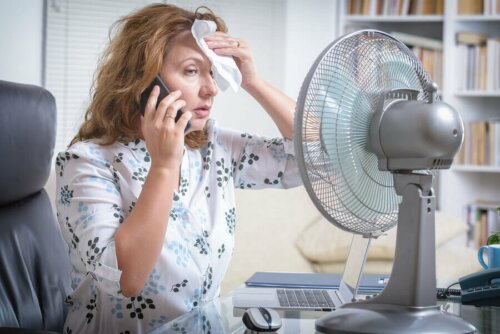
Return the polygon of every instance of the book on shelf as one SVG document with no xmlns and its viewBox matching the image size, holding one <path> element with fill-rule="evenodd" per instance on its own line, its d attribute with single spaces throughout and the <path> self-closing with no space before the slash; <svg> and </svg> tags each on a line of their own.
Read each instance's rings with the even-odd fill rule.
<svg viewBox="0 0 500 334">
<path fill-rule="evenodd" d="M 441 40 L 434 39 L 416 35 L 405 33 L 392 31 L 390 34 L 405 44 L 413 46 L 417 46 L 430 49 L 441 50 L 443 49 L 443 44 Z"/>
<path fill-rule="evenodd" d="M 494 92 L 500 90 L 500 38 L 490 37 L 484 34 L 472 32 L 458 32 L 456 35 L 458 63 L 457 61 L 458 79 L 458 91 L 489 91 Z"/>
<path fill-rule="evenodd" d="M 496 15 L 500 14 L 500 0 L 484 0 L 483 9 L 483 15 Z"/>
<path fill-rule="evenodd" d="M 457 44 L 477 45 L 481 45 L 486 44 L 488 37 L 486 34 L 465 31 L 461 31 L 456 33 L 456 40 Z"/>
<path fill-rule="evenodd" d="M 399 32 L 390 32 L 391 35 L 399 40 L 411 49 L 420 60 L 425 69 L 441 89 L 442 87 L 442 71 L 443 65 L 442 54 L 443 44 L 440 40 Z"/>
<path fill-rule="evenodd" d="M 459 0 L 458 5 L 458 15 L 496 15 L 500 14 L 500 0 Z"/>
<path fill-rule="evenodd" d="M 418 15 L 443 15 L 444 9 L 444 0 L 367 0 L 349 0 L 347 4 L 347 15 L 384 16 L 395 16 Z"/>
<path fill-rule="evenodd" d="M 444 0 L 433 1 L 431 0 L 412 0 L 409 5 L 410 9 L 408 15 L 442 15 L 444 11 Z M 391 1 L 387 0 L 385 1 Z"/>
<path fill-rule="evenodd" d="M 487 53 L 486 57 L 487 69 L 488 72 L 486 85 L 487 89 L 494 91 L 500 90 L 500 38 L 495 39 L 493 38 L 489 38 L 486 45 Z"/>
<path fill-rule="evenodd" d="M 457 163 L 460 164 L 482 166 L 500 167 L 500 119 L 491 119 L 493 120 L 465 122 L 464 127 L 464 141 L 457 155 Z"/>
<path fill-rule="evenodd" d="M 500 231 L 500 201 L 478 200 L 467 205 L 467 215 L 466 219 L 469 230 L 467 236 L 467 246 L 476 248 L 486 245 L 488 237 L 492 234 Z"/>
<path fill-rule="evenodd" d="M 459 0 L 458 3 L 458 14 L 461 15 L 479 15 L 483 14 L 484 9 L 483 8 L 483 0 Z"/>
<path fill-rule="evenodd" d="M 347 7 L 347 11 L 349 15 L 374 15 L 374 12 L 372 8 L 371 10 L 372 2 L 374 1 L 368 0 L 349 0 L 348 3 Z"/>
</svg>

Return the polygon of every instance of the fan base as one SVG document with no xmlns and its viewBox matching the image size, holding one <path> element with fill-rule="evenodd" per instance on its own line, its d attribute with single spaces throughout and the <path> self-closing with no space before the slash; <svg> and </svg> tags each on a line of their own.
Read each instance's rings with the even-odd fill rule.
<svg viewBox="0 0 500 334">
<path fill-rule="evenodd" d="M 413 333 L 476 333 L 476 328 L 458 316 L 441 311 L 439 307 L 409 307 L 384 304 L 367 303 L 360 302 L 345 305 L 327 315 L 322 317 L 316 321 L 316 330 L 322 333 L 403 333 Z"/>
</svg>

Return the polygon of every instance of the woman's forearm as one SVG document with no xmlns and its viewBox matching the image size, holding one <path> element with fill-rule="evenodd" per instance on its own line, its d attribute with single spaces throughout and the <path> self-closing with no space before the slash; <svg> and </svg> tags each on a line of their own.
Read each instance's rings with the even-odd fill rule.
<svg viewBox="0 0 500 334">
<path fill-rule="evenodd" d="M 284 137 L 291 140 L 293 137 L 293 128 L 295 105 L 295 101 L 267 82 L 260 78 L 253 83 L 243 87 L 249 94 L 253 96 L 266 111 L 274 121 L 283 136 Z"/>
<path fill-rule="evenodd" d="M 125 296 L 130 297 L 139 294 L 143 287 L 160 255 L 163 245 L 173 198 L 173 192 L 178 181 L 179 176 L 177 171 L 155 168 L 151 167 L 141 193 L 134 208 L 128 218 L 124 221 L 115 234 L 115 242 L 118 267 L 122 271 L 120 282 L 122 292 Z"/>
</svg>

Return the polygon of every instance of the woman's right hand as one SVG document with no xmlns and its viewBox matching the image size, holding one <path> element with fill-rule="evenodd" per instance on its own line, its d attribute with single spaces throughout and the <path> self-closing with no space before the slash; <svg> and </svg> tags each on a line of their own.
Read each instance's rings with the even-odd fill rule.
<svg viewBox="0 0 500 334">
<path fill-rule="evenodd" d="M 180 98 L 181 92 L 177 90 L 172 92 L 160 102 L 157 109 L 155 110 L 159 93 L 159 87 L 155 86 L 150 95 L 146 106 L 144 116 L 141 117 L 141 129 L 148 150 L 152 160 L 151 167 L 162 168 L 166 168 L 172 170 L 177 170 L 181 164 L 184 146 L 184 130 L 192 115 L 190 111 L 185 111 L 176 123 L 175 118 L 178 110 L 185 106 L 186 102 Z"/>
<path fill-rule="evenodd" d="M 159 87 L 155 86 L 148 99 L 144 114 L 141 118 L 141 131 L 151 158 L 151 166 L 141 192 L 133 209 L 117 230 L 115 236 L 116 251 L 118 266 L 122 273 L 120 279 L 121 290 L 124 296 L 129 297 L 138 295 L 141 291 L 159 257 L 165 241 L 165 235 L 172 206 L 174 191 L 178 185 L 178 181 L 184 146 L 184 129 L 192 116 L 190 111 L 184 112 L 176 124 L 175 119 L 176 112 L 185 105 L 185 101 L 180 99 L 181 91 L 175 91 L 166 96 L 156 107 L 159 94 Z"/>
</svg>

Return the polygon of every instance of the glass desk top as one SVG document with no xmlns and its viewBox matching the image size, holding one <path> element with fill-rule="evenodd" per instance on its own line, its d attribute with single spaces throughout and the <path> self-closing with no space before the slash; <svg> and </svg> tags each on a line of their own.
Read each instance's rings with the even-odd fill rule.
<svg viewBox="0 0 500 334">
<path fill-rule="evenodd" d="M 256 333 L 246 329 L 241 319 L 244 310 L 233 309 L 232 294 L 228 294 L 220 297 L 193 310 L 173 320 L 150 332 L 155 334 L 172 333 L 186 334 L 199 333 L 227 334 L 230 333 Z M 478 333 L 500 333 L 500 307 L 483 307 L 467 306 L 451 302 L 438 302 L 444 311 L 460 316 L 472 324 L 478 329 Z M 276 333 L 316 333 L 315 328 L 315 320 L 328 312 L 300 311 L 279 311 L 282 321 L 282 326 Z"/>
</svg>

